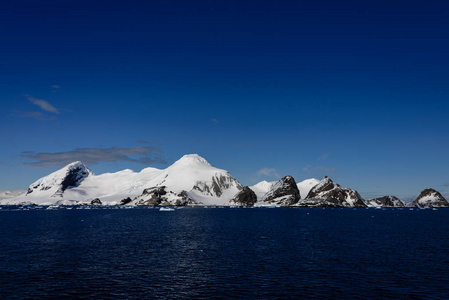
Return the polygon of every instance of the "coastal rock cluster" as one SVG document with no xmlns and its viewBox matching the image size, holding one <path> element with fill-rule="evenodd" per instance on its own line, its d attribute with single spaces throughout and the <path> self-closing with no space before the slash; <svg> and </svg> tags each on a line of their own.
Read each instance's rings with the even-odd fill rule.
<svg viewBox="0 0 449 300">
<path fill-rule="evenodd" d="M 429 188 L 422 191 L 418 198 L 411 202 L 405 203 L 393 195 L 364 200 L 356 190 L 341 186 L 326 176 L 321 180 L 309 179 L 297 183 L 293 177 L 288 175 L 275 182 L 263 181 L 253 186 L 243 186 L 225 170 L 216 168 L 211 165 L 203 158 L 195 154 L 184 156 L 166 169 L 147 168 L 137 173 L 131 170 L 126 170 L 98 175 L 93 174 L 82 162 L 75 162 L 38 180 L 30 185 L 26 193 L 0 200 L 0 204 L 17 205 L 29 204 L 44 205 L 133 205 L 156 206 L 206 206 L 210 205 L 245 206 L 277 206 L 332 207 L 399 207 L 438 208 L 449 207 L 449 203 L 438 191 Z"/>
</svg>

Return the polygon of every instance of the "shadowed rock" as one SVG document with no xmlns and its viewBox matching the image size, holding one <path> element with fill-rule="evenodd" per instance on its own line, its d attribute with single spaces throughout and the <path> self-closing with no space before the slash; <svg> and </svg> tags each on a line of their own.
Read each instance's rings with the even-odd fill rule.
<svg viewBox="0 0 449 300">
<path fill-rule="evenodd" d="M 236 205 L 243 206 L 253 206 L 257 201 L 257 197 L 253 190 L 252 190 L 247 186 L 246 186 L 242 188 L 242 189 L 234 198 L 231 202 L 232 203 Z"/>
<path fill-rule="evenodd" d="M 277 182 L 272 187 L 264 196 L 262 200 L 266 202 L 277 204 L 284 206 L 289 206 L 297 203 L 300 198 L 300 193 L 296 183 L 293 177 L 287 175 Z"/>
</svg>

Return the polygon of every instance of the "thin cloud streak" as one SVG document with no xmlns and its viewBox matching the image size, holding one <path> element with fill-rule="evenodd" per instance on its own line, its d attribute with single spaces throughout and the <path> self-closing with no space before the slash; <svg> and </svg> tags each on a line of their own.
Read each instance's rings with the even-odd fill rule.
<svg viewBox="0 0 449 300">
<path fill-rule="evenodd" d="M 81 161 L 87 165 L 92 165 L 104 162 L 110 162 L 125 161 L 143 164 L 147 165 L 155 163 L 160 164 L 166 164 L 165 160 L 160 155 L 163 151 L 158 148 L 149 146 L 151 147 L 143 147 L 121 148 L 117 147 L 105 148 L 77 148 L 72 151 L 53 153 L 45 153 L 23 152 L 19 156 L 28 160 L 32 160 L 35 162 L 26 162 L 23 164 L 31 165 L 36 167 L 59 166 L 64 166 L 74 161 Z"/>
<path fill-rule="evenodd" d="M 26 95 L 27 99 L 33 104 L 41 108 L 42 110 L 56 114 L 58 114 L 60 113 L 58 109 L 56 108 L 51 104 L 47 101 L 42 99 L 38 99 L 28 95 Z"/>
<path fill-rule="evenodd" d="M 263 168 L 256 173 L 259 176 L 265 176 L 279 178 L 281 177 L 278 173 L 276 169 L 274 168 Z"/>
</svg>

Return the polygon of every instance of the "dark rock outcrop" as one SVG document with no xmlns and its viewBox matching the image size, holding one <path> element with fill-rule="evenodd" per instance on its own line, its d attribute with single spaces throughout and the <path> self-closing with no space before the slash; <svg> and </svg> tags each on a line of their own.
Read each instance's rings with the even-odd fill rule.
<svg viewBox="0 0 449 300">
<path fill-rule="evenodd" d="M 79 167 L 75 167 L 77 168 L 70 169 L 67 174 L 63 180 L 61 184 L 61 186 L 58 190 L 58 192 L 63 193 L 66 189 L 70 187 L 74 187 L 78 186 L 83 179 L 88 176 L 88 172 L 85 168 Z"/>
<path fill-rule="evenodd" d="M 380 197 L 372 199 L 366 200 L 366 204 L 369 206 L 373 206 L 390 207 L 405 207 L 405 203 L 398 198 L 394 196 L 382 196 L 384 197 Z"/>
<path fill-rule="evenodd" d="M 162 203 L 164 199 L 161 197 L 167 194 L 166 187 L 164 186 L 160 186 L 162 187 L 155 187 L 149 188 L 144 190 L 141 196 L 147 199 L 143 201 L 138 204 L 145 205 L 156 206 L 161 204 Z"/>
<path fill-rule="evenodd" d="M 233 204 L 240 206 L 253 206 L 257 201 L 257 197 L 253 190 L 252 190 L 247 186 L 246 186 L 242 188 L 242 189 L 234 198 L 231 202 Z"/>
<path fill-rule="evenodd" d="M 124 199 L 123 198 L 120 202 L 120 205 L 125 205 L 131 202 L 133 200 L 129 197 L 128 197 Z"/>
<path fill-rule="evenodd" d="M 300 201 L 297 205 L 304 206 L 311 206 L 334 207 L 367 207 L 362 198 L 357 191 L 347 188 L 342 187 L 339 185 L 334 183 L 329 177 L 325 176 L 317 185 L 310 190 L 308 195 L 307 195 L 306 199 Z"/>
<path fill-rule="evenodd" d="M 297 203 L 300 198 L 300 193 L 296 183 L 293 177 L 287 175 L 280 180 L 272 186 L 270 190 L 264 195 L 262 199 L 263 201 L 284 206 L 289 206 Z"/>
<path fill-rule="evenodd" d="M 186 191 L 182 191 L 181 193 L 175 193 L 172 191 L 167 191 L 166 186 L 159 186 L 145 189 L 142 194 L 134 199 L 133 200 L 134 203 L 139 205 L 158 206 L 177 206 L 194 205 L 199 203 L 191 199 Z"/>
<path fill-rule="evenodd" d="M 100 199 L 98 198 L 96 198 L 91 201 L 91 205 L 102 205 L 102 203 Z"/>
</svg>

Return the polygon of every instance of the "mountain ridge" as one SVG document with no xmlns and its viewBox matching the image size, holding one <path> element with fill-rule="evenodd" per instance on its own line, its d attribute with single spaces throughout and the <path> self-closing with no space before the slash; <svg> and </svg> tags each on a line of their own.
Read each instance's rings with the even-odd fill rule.
<svg viewBox="0 0 449 300">
<path fill-rule="evenodd" d="M 165 169 L 160 169 L 149 167 L 137 172 L 127 169 L 112 173 L 95 174 L 85 165 L 78 160 L 33 182 L 25 193 L 9 193 L 4 197 L 0 199 L 0 204 L 20 205 L 28 203 L 46 205 L 58 204 L 63 205 L 100 205 L 153 205 L 157 206 L 168 205 L 172 206 L 195 205 L 223 205 L 262 206 L 266 205 L 289 206 L 355 207 L 370 207 L 374 206 L 389 207 L 402 207 L 407 206 L 423 208 L 449 207 L 449 204 L 440 193 L 432 189 L 423 190 L 417 199 L 406 204 L 395 196 L 386 196 L 373 199 L 364 200 L 357 191 L 349 188 L 342 187 L 326 176 L 321 180 L 310 178 L 297 183 L 292 176 L 286 176 L 277 181 L 270 182 L 262 181 L 252 186 L 245 187 L 226 170 L 214 167 L 205 159 L 197 154 L 186 154 Z"/>
</svg>

